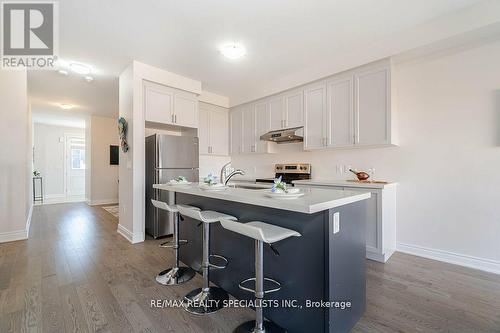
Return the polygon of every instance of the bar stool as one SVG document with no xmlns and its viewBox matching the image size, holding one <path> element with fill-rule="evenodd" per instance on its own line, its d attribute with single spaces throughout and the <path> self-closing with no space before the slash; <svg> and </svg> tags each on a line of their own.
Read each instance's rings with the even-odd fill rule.
<svg viewBox="0 0 500 333">
<path fill-rule="evenodd" d="M 281 289 L 281 285 L 278 281 L 264 277 L 263 270 L 263 244 L 267 243 L 276 255 L 280 253 L 274 248 L 272 244 L 293 236 L 300 238 L 301 234 L 295 231 L 266 223 L 255 221 L 243 223 L 227 219 L 221 219 L 220 221 L 224 229 L 229 230 L 254 239 L 255 241 L 255 277 L 244 280 L 239 284 L 239 288 L 246 291 L 254 292 L 256 300 L 255 306 L 256 316 L 255 321 L 249 321 L 242 324 L 233 331 L 236 333 L 251 332 L 255 333 L 274 332 L 285 332 L 285 330 L 272 322 L 264 320 L 263 313 L 262 304 L 265 294 L 271 293 Z M 268 290 L 264 290 L 264 281 L 272 282 L 276 287 Z M 251 281 L 255 281 L 255 290 L 244 285 Z"/>
<path fill-rule="evenodd" d="M 162 243 L 159 247 L 174 248 L 175 262 L 174 267 L 164 270 L 156 276 L 156 281 L 163 285 L 177 285 L 188 281 L 194 277 L 195 272 L 191 267 L 179 266 L 179 246 L 188 242 L 185 240 L 179 240 L 179 212 L 178 207 L 182 206 L 187 209 L 196 210 L 200 210 L 199 208 L 185 205 L 170 205 L 164 202 L 152 199 L 151 202 L 156 208 L 168 211 L 174 213 L 174 224 L 173 241 Z"/>
<path fill-rule="evenodd" d="M 202 315 L 216 312 L 224 306 L 223 302 L 228 300 L 229 296 L 227 292 L 220 287 L 209 287 L 209 274 L 210 268 L 221 269 L 225 268 L 228 262 L 226 258 L 220 255 L 210 254 L 210 224 L 218 222 L 222 219 L 232 220 L 236 220 L 236 217 L 214 211 L 196 211 L 179 206 L 179 210 L 180 214 L 200 221 L 203 225 L 203 233 L 202 242 L 203 246 L 202 259 L 202 266 L 203 286 L 188 293 L 184 299 L 188 301 L 185 305 L 185 310 L 191 313 Z M 216 265 L 211 263 L 209 259 L 213 257 L 224 261 L 224 265 Z"/>
</svg>

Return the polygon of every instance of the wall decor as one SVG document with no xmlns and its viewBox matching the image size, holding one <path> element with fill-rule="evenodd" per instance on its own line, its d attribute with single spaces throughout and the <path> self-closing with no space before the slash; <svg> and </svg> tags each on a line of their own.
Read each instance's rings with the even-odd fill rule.
<svg viewBox="0 0 500 333">
<path fill-rule="evenodd" d="M 124 153 L 128 152 L 129 148 L 127 141 L 127 136 L 128 124 L 124 117 L 119 117 L 118 120 L 118 128 L 120 141 L 120 145 Z"/>
</svg>

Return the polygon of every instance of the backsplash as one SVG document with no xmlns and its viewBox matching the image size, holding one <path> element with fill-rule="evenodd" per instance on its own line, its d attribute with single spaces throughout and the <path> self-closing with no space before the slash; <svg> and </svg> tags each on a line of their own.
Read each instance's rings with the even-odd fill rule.
<svg viewBox="0 0 500 333">
<path fill-rule="evenodd" d="M 398 151 L 397 147 L 370 149 L 328 150 L 308 152 L 302 150 L 302 144 L 283 144 L 277 146 L 277 153 L 273 154 L 237 155 L 232 156 L 232 162 L 233 166 L 245 170 L 246 173 L 245 178 L 262 178 L 274 176 L 274 165 L 277 163 L 310 163 L 312 166 L 312 179 L 355 179 L 354 175 L 347 170 L 350 168 L 366 171 L 370 169 L 374 169 L 374 179 L 392 181 L 397 181 L 393 170 L 395 166 L 392 162 Z"/>
</svg>

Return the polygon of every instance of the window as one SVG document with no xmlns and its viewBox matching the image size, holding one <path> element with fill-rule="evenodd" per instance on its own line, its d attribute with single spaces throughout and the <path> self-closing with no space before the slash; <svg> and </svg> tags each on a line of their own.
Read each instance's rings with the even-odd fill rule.
<svg viewBox="0 0 500 333">
<path fill-rule="evenodd" d="M 71 150 L 71 165 L 72 169 L 85 169 L 85 149 L 73 148 Z"/>
</svg>

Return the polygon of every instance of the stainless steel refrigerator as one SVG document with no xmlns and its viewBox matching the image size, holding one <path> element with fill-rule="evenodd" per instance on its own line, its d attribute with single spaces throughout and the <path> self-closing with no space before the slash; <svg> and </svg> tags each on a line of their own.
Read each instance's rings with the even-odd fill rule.
<svg viewBox="0 0 500 333">
<path fill-rule="evenodd" d="M 198 182 L 199 178 L 199 142 L 197 137 L 162 135 L 157 134 L 146 137 L 146 151 L 145 149 L 146 161 L 145 166 L 146 198 L 145 227 L 146 233 L 156 238 L 172 234 L 174 217 L 173 213 L 169 213 L 154 207 L 151 202 L 151 198 L 171 204 L 175 204 L 175 195 L 173 192 L 156 190 L 151 186 L 156 183 L 165 183 L 177 176 L 183 176 L 192 182 Z"/>
</svg>

